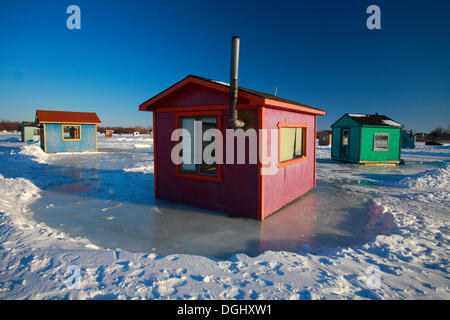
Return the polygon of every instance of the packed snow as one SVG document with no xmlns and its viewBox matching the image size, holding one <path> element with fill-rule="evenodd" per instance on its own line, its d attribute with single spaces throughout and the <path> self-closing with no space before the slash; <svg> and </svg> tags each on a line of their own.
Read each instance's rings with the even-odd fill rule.
<svg viewBox="0 0 450 320">
<path fill-rule="evenodd" d="M 131 250 L 132 241 L 120 241 L 120 234 L 138 234 L 132 220 L 141 218 L 140 210 L 148 210 L 149 214 L 162 217 L 169 214 L 153 198 L 153 142 L 149 136 L 115 136 L 109 139 L 99 136 L 99 152 L 45 154 L 36 143 L 21 143 L 17 134 L 0 133 L 0 264 L 0 299 L 450 299 L 449 258 L 449 184 L 450 146 L 426 146 L 419 143 L 416 149 L 401 151 L 406 165 L 395 167 L 367 167 L 335 162 L 330 159 L 330 146 L 317 146 L 317 191 L 298 200 L 303 205 L 313 197 L 320 199 L 320 192 L 329 192 L 329 197 L 347 195 L 352 215 L 340 216 L 339 224 L 330 224 L 326 215 L 317 216 L 316 224 L 333 227 L 319 229 L 321 238 L 328 233 L 332 242 L 306 238 L 298 249 L 269 248 L 253 256 L 237 251 L 226 258 L 215 258 L 207 254 L 161 253 L 156 250 Z M 277 216 L 290 215 L 308 216 L 309 210 L 297 211 L 302 205 L 293 204 L 263 223 L 277 220 Z M 114 232 L 118 246 L 114 248 L 101 241 L 101 232 Z M 364 236 L 361 241 L 345 243 L 342 239 L 350 236 L 359 229 Z M 374 266 L 380 271 L 379 287 L 372 284 Z M 98 176 L 114 174 L 104 185 L 96 184 Z M 202 219 L 214 219 L 213 214 L 199 210 Z M 218 216 L 226 224 L 240 219 Z M 127 198 L 119 191 L 121 186 L 131 190 Z M 71 281 L 79 270 L 78 286 L 73 286 Z M 321 208 L 317 200 L 305 208 Z M 172 235 L 176 238 L 183 230 L 183 225 L 178 224 L 179 232 Z M 126 207 L 130 215 L 116 214 Z M 93 216 L 104 222 L 91 224 Z M 217 243 L 217 247 L 233 246 L 227 243 Z M 86 232 L 80 230 L 87 225 L 93 226 Z M 96 229 L 112 224 L 110 229 Z M 343 230 L 337 237 L 331 233 Z M 341 245 L 332 245 L 338 238 Z M 206 241 L 200 237 L 199 246 Z M 242 224 L 253 223 L 243 219 Z M 282 232 L 268 235 L 281 236 Z"/>
</svg>

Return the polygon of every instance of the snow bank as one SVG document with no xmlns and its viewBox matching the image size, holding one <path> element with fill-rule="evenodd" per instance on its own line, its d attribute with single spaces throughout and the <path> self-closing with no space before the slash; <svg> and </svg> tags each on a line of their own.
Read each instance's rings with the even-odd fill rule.
<svg viewBox="0 0 450 320">
<path fill-rule="evenodd" d="M 142 149 L 147 148 L 149 149 L 153 146 L 149 144 L 134 144 L 134 148 L 137 149 Z"/>
<path fill-rule="evenodd" d="M 9 219 L 16 229 L 23 231 L 28 231 L 26 241 L 35 244 L 41 242 L 41 245 L 45 245 L 55 240 L 64 240 L 73 243 L 79 243 L 89 248 L 99 249 L 86 239 L 70 237 L 63 233 L 53 229 L 43 223 L 39 223 L 34 220 L 29 206 L 40 197 L 40 189 L 34 185 L 31 181 L 23 178 L 6 178 L 0 174 L 0 190 L 2 190 L 0 197 L 0 219 L 1 223 L 5 223 L 5 218 Z M 0 233 L 0 242 L 4 240 L 5 232 Z"/>
<path fill-rule="evenodd" d="M 413 176 L 411 176 L 399 181 L 398 186 L 407 190 L 408 190 L 408 199 L 431 204 L 435 207 L 441 207 L 448 212 L 448 209 L 450 205 L 450 162 L 445 162 L 443 168 L 428 170 Z"/>
<path fill-rule="evenodd" d="M 151 162 L 139 163 L 137 163 L 134 167 L 128 168 L 124 168 L 123 171 L 128 172 L 136 172 L 149 173 L 153 173 L 154 171 L 154 164 L 152 160 Z"/>
<path fill-rule="evenodd" d="M 87 151 L 79 152 L 61 152 L 53 153 L 49 154 L 43 151 L 39 143 L 29 143 L 31 144 L 26 144 L 20 147 L 20 151 L 18 153 L 22 155 L 29 156 L 35 161 L 42 164 L 49 164 L 50 160 L 54 159 L 58 157 L 66 157 L 76 155 L 92 155 L 105 154 L 106 152 Z"/>
<path fill-rule="evenodd" d="M 21 147 L 21 151 L 18 153 L 27 156 L 31 156 L 33 160 L 39 163 L 43 164 L 47 163 L 49 156 L 48 154 L 44 152 L 40 146 L 41 145 L 37 142 L 38 143 L 25 144 L 25 145 Z"/>
<path fill-rule="evenodd" d="M 399 182 L 399 185 L 406 188 L 417 190 L 423 190 L 427 191 L 439 189 L 450 191 L 450 163 L 446 163 L 444 167 L 440 169 L 428 170 L 411 177 L 407 177 Z"/>
<path fill-rule="evenodd" d="M 394 215 L 385 207 L 381 205 L 376 203 L 375 201 L 371 201 L 368 212 L 369 220 L 366 226 L 366 230 L 373 234 L 378 235 L 376 234 L 389 235 L 393 231 L 396 226 Z"/>
</svg>

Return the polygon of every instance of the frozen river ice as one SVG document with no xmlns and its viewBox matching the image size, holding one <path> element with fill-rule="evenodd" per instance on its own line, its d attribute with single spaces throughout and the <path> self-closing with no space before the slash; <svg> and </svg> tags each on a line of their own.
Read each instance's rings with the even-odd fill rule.
<svg viewBox="0 0 450 320">
<path fill-rule="evenodd" d="M 366 230 L 368 205 L 373 195 L 363 192 L 355 192 L 347 189 L 346 185 L 373 184 L 375 188 L 378 180 L 398 182 L 405 175 L 425 170 L 430 164 L 415 164 L 415 166 L 398 168 L 371 168 L 334 163 L 327 159 L 318 159 L 318 175 L 317 188 L 282 209 L 262 222 L 250 219 L 230 217 L 224 214 L 175 203 L 154 199 L 153 173 L 132 170 L 140 166 L 152 168 L 151 140 L 143 138 L 129 138 L 101 139 L 98 153 L 50 155 L 45 164 L 35 165 L 33 176 L 40 177 L 38 185 L 43 190 L 41 197 L 31 207 L 35 219 L 72 236 L 86 238 L 99 247 L 137 252 L 154 252 L 159 255 L 174 254 L 192 254 L 224 259 L 236 253 L 244 253 L 253 256 L 268 250 L 300 251 L 306 243 L 311 248 L 327 247 L 332 248 L 359 245 L 372 239 Z M 333 174 L 338 171 L 340 179 L 333 179 Z M 132 171 L 123 171 L 129 167 Z"/>
<path fill-rule="evenodd" d="M 0 134 L 0 253 L 2 260 L 0 271 L 0 298 L 8 299 L 274 299 L 448 299 L 450 294 L 448 276 L 450 146 L 427 146 L 420 144 L 416 150 L 401 150 L 406 165 L 394 167 L 367 167 L 330 161 L 330 146 L 317 148 L 317 188 L 292 203 L 262 222 L 241 218 L 231 218 L 226 215 L 178 204 L 153 199 L 153 167 L 152 140 L 148 137 L 117 136 L 111 139 L 99 138 L 99 153 L 44 154 L 37 144 L 25 144 L 18 141 L 19 134 Z M 68 268 L 74 265 L 81 269 L 82 290 L 73 290 L 66 287 Z M 366 280 L 367 269 L 375 265 L 381 269 L 381 289 L 368 290 Z"/>
</svg>

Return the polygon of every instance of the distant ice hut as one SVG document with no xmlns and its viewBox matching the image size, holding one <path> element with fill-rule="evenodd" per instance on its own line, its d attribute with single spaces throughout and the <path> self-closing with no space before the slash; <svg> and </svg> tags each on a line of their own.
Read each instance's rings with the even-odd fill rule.
<svg viewBox="0 0 450 320">
<path fill-rule="evenodd" d="M 331 153 L 332 159 L 337 160 L 355 163 L 366 164 L 397 164 L 400 162 L 401 142 L 401 135 L 402 125 L 396 122 L 384 115 L 356 114 L 345 114 L 331 126 L 333 136 Z"/>
<path fill-rule="evenodd" d="M 24 142 L 28 142 L 39 141 L 40 139 L 40 130 L 38 126 L 33 122 L 22 122 L 21 127 L 21 141 Z"/>
<path fill-rule="evenodd" d="M 105 137 L 109 138 L 113 137 L 114 131 L 115 130 L 111 130 L 107 129 L 109 130 L 105 130 Z"/>
<path fill-rule="evenodd" d="M 332 141 L 332 131 L 330 130 L 322 130 L 324 131 L 320 131 L 318 134 L 319 145 L 330 145 Z"/>
<path fill-rule="evenodd" d="M 41 148 L 46 152 L 70 152 L 97 151 L 97 125 L 101 122 L 96 113 L 76 112 L 36 110 L 36 122 L 39 126 L 41 131 Z"/>
<path fill-rule="evenodd" d="M 402 130 L 402 141 L 401 146 L 402 148 L 413 149 L 415 148 L 416 139 L 416 135 L 414 134 L 413 134 L 412 130 L 410 131 Z"/>
</svg>

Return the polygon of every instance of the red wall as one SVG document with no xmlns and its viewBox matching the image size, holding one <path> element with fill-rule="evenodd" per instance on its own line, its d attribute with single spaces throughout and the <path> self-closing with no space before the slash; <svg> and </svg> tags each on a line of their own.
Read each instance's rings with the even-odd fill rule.
<svg viewBox="0 0 450 320">
<path fill-rule="evenodd" d="M 264 199 L 263 197 L 264 206 L 263 215 L 265 217 L 307 192 L 314 187 L 315 145 L 315 116 L 312 115 L 274 109 L 266 108 L 265 115 L 265 129 L 278 129 L 278 123 L 282 122 L 287 123 L 300 123 L 308 125 L 307 136 L 307 155 L 308 159 L 303 161 L 279 168 L 275 175 L 266 175 L 264 178 Z M 270 133 L 268 133 L 267 148 L 270 153 Z M 278 164 L 278 149 L 274 159 Z"/>
<path fill-rule="evenodd" d="M 176 167 L 171 160 L 171 151 L 176 143 L 171 141 L 171 134 L 175 128 L 174 112 L 162 112 L 165 107 L 183 107 L 183 111 L 190 111 L 190 106 L 211 106 L 212 111 L 214 105 L 228 105 L 229 97 L 227 93 L 212 89 L 196 84 L 188 84 L 157 102 L 160 112 L 154 113 L 156 120 L 156 134 L 157 188 L 158 198 L 172 201 L 181 202 L 209 209 L 216 210 L 253 218 L 258 218 L 258 164 L 232 165 L 222 164 L 222 182 L 207 181 L 175 176 Z M 309 159 L 280 168 L 278 172 L 272 176 L 267 175 L 262 180 L 264 181 L 261 192 L 263 205 L 262 212 L 265 217 L 307 192 L 314 187 L 315 153 L 315 116 L 313 115 L 275 109 L 265 107 L 264 127 L 278 129 L 278 123 L 282 122 L 291 123 L 302 123 L 308 125 L 307 138 L 307 155 Z M 223 110 L 222 121 L 222 132 L 224 136 L 224 146 L 226 145 L 225 130 L 231 127 L 229 123 L 228 110 Z M 250 103 L 248 99 L 239 97 L 239 105 Z M 252 123 L 257 124 L 259 120 L 255 109 Z M 269 134 L 266 148 L 270 150 L 270 136 Z M 278 147 L 274 159 L 278 165 Z M 223 153 L 223 159 L 227 159 L 225 147 Z"/>
<path fill-rule="evenodd" d="M 201 106 L 224 105 L 229 105 L 229 94 L 223 91 L 213 90 L 210 88 L 193 83 L 190 83 L 177 90 L 177 91 L 169 95 L 157 103 L 159 107 L 178 107 Z M 241 97 L 238 98 L 238 104 L 245 104 L 249 103 L 249 100 Z"/>
<path fill-rule="evenodd" d="M 171 134 L 175 127 L 174 112 L 156 112 L 157 173 L 158 177 L 157 182 L 158 198 L 173 201 L 185 203 L 209 209 L 221 211 L 248 217 L 257 218 L 257 187 L 258 179 L 257 172 L 258 169 L 256 164 L 234 165 L 222 165 L 222 182 L 213 182 L 186 178 L 175 176 L 175 166 L 171 160 L 171 151 L 176 142 L 171 142 Z M 224 110 L 222 117 L 222 130 L 225 139 L 225 129 L 231 128 L 228 120 L 229 116 L 228 110 Z M 255 123 L 257 123 L 257 113 L 255 110 Z M 224 159 L 226 159 L 226 151 L 224 147 Z M 186 107 L 186 111 L 189 111 L 189 107 Z"/>
</svg>

